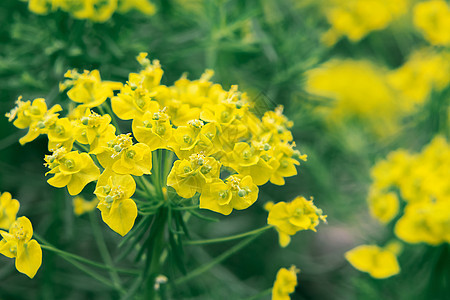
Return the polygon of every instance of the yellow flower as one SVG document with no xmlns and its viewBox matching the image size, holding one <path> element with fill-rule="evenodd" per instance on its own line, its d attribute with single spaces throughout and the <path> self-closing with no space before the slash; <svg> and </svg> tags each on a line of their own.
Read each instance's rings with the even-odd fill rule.
<svg viewBox="0 0 450 300">
<path fill-rule="evenodd" d="M 450 8 L 447 2 L 442 0 L 433 0 L 417 3 L 414 7 L 414 25 L 420 29 L 430 43 L 434 45 L 450 45 Z"/>
<path fill-rule="evenodd" d="M 450 243 L 450 197 L 437 202 L 427 201 L 429 202 L 414 203 L 408 204 L 403 215 L 398 221 L 395 226 L 395 233 L 397 237 L 406 242 L 414 244 L 424 242 L 431 245 L 438 245 L 442 243 Z"/>
<path fill-rule="evenodd" d="M 399 273 L 400 269 L 395 253 L 394 254 L 388 246 L 384 249 L 379 247 L 375 245 L 361 245 L 345 253 L 345 256 L 351 265 L 360 271 L 369 273 L 373 278 L 381 279 L 390 277 Z"/>
<path fill-rule="evenodd" d="M 115 134 L 116 128 L 110 124 L 111 120 L 110 115 L 106 114 L 101 116 L 92 111 L 86 109 L 84 115 L 77 120 L 76 125 L 75 134 L 75 138 L 79 143 L 86 144 L 90 145 L 90 154 L 97 154 L 103 151 L 102 147 L 106 145 L 108 141 L 115 138 Z"/>
<path fill-rule="evenodd" d="M 65 147 L 68 150 L 72 149 L 73 144 L 74 140 L 74 128 L 71 122 L 68 118 L 61 118 L 57 119 L 53 126 L 50 127 L 47 134 L 49 141 L 48 148 L 51 152 L 54 149 L 61 147 Z"/>
<path fill-rule="evenodd" d="M 332 60 L 315 69 L 310 70 L 307 74 L 306 88 L 309 93 L 331 99 L 329 103 L 325 102 L 318 108 L 317 112 L 324 116 L 329 123 L 334 126 L 356 118 L 363 124 L 367 124 L 369 129 L 374 133 L 380 136 L 385 136 L 397 131 L 401 118 L 405 113 L 402 102 L 395 91 L 386 79 L 384 72 L 376 67 L 371 63 L 367 61 L 337 60 Z M 361 101 L 361 95 L 364 95 L 364 101 Z"/>
<path fill-rule="evenodd" d="M 184 198 L 190 198 L 194 196 L 196 192 L 202 193 L 202 190 L 205 184 L 213 181 L 219 177 L 220 169 L 220 163 L 216 161 L 213 157 L 206 157 L 200 154 L 194 154 L 189 157 L 189 160 L 184 159 L 175 161 L 175 162 L 167 178 L 167 185 L 173 187 L 176 191 L 178 195 Z"/>
<path fill-rule="evenodd" d="M 49 0 L 29 0 L 28 7 L 31 12 L 38 14 L 46 14 L 49 12 L 50 6 Z"/>
<path fill-rule="evenodd" d="M 284 177 L 289 177 L 297 175 L 297 170 L 295 166 L 300 164 L 298 160 L 306 161 L 307 155 L 301 155 L 299 151 L 293 149 L 295 143 L 291 145 L 287 143 L 279 143 L 274 147 L 273 154 L 277 162 L 276 166 L 272 175 L 270 178 L 270 182 L 277 185 L 284 185 L 285 183 Z"/>
<path fill-rule="evenodd" d="M 20 217 L 13 223 L 9 229 L 10 232 L 0 231 L 0 233 L 3 238 L 0 242 L 0 253 L 10 258 L 15 258 L 15 266 L 18 271 L 27 275 L 28 277 L 33 278 L 37 272 L 42 262 L 42 251 L 40 246 L 36 240 L 31 240 L 33 233 L 33 229 L 31 223 L 27 217 Z"/>
<path fill-rule="evenodd" d="M 387 78 L 392 87 L 398 90 L 405 99 L 402 104 L 404 111 L 413 111 L 421 106 L 428 100 L 430 95 L 433 90 L 440 91 L 447 87 L 450 82 L 450 55 L 445 52 L 437 52 L 432 49 L 425 48 L 412 53 L 406 62 L 399 68 L 390 72 Z"/>
<path fill-rule="evenodd" d="M 450 214 L 450 183 L 448 179 L 450 175 L 450 146 L 447 140 L 441 136 L 437 136 L 419 153 L 413 154 L 403 150 L 397 150 L 390 153 L 386 159 L 379 162 L 372 168 L 372 174 L 373 182 L 369 196 L 370 207 L 373 214 L 382 221 L 387 222 L 397 214 L 399 204 L 396 195 L 388 192 L 392 188 L 397 188 L 401 197 L 406 203 L 403 214 L 395 226 L 395 233 L 401 239 L 409 243 L 417 243 L 424 242 L 432 245 L 436 245 L 450 241 Z"/>
<path fill-rule="evenodd" d="M 210 183 L 206 184 L 203 189 L 200 196 L 200 208 L 207 209 L 226 215 L 229 215 L 233 209 L 242 210 L 247 208 L 253 204 L 257 200 L 259 189 L 253 182 L 251 176 L 232 175 L 226 179 L 226 183 L 217 178 Z"/>
<path fill-rule="evenodd" d="M 263 152 L 256 148 L 244 142 L 240 142 L 235 144 L 233 149 L 227 156 L 227 160 L 224 164 L 231 167 L 240 174 L 244 175 L 248 175 L 252 177 L 253 182 L 257 185 L 262 185 L 266 183 L 271 177 L 273 173 L 274 169 L 271 165 L 270 159 L 273 158 L 268 156 L 262 156 Z M 267 161 L 264 159 L 266 157 Z"/>
<path fill-rule="evenodd" d="M 154 112 L 159 110 L 159 106 L 158 102 L 152 100 L 151 96 L 155 94 L 150 94 L 148 90 L 139 85 L 141 80 L 140 74 L 135 74 L 131 73 L 130 77 L 127 85 L 124 85 L 119 94 L 111 99 L 111 103 L 113 112 L 121 119 L 126 120 L 133 119 L 137 117 L 142 117 L 146 111 L 150 111 Z"/>
<path fill-rule="evenodd" d="M 131 137 L 131 133 L 127 134 L 122 134 L 107 142 L 107 146 L 103 146 L 103 151 L 96 155 L 101 165 L 105 168 L 111 168 L 115 173 L 122 174 L 129 174 L 137 176 L 141 176 L 144 174 L 149 174 L 152 167 L 152 161 L 150 148 L 146 145 L 142 143 L 133 144 Z"/>
<path fill-rule="evenodd" d="M 95 198 L 90 201 L 86 201 L 83 197 L 79 196 L 78 196 L 73 199 L 73 206 L 75 215 L 79 216 L 86 213 L 94 210 L 97 206 L 99 202 L 100 201 L 96 198 Z"/>
<path fill-rule="evenodd" d="M 372 190 L 370 190 L 368 201 L 371 215 L 378 220 L 383 223 L 387 223 L 393 219 L 398 213 L 399 209 L 399 200 L 396 194 L 392 192 L 383 192 Z"/>
<path fill-rule="evenodd" d="M 149 146 L 151 151 L 158 149 L 168 149 L 168 142 L 172 137 L 173 129 L 170 123 L 170 117 L 165 113 L 161 111 L 147 111 L 140 117 L 135 117 L 132 124 L 132 129 L 136 140 Z"/>
<path fill-rule="evenodd" d="M 156 8 L 154 4 L 151 1 L 147 0 L 128 0 L 124 1 L 119 1 L 119 5 L 117 11 L 121 13 L 125 13 L 129 11 L 134 9 L 139 11 L 147 15 L 152 15 L 156 12 Z"/>
<path fill-rule="evenodd" d="M 357 42 L 372 31 L 384 29 L 395 19 L 407 12 L 408 4 L 409 0 L 399 0 L 395 1 L 389 0 L 349 0 L 345 1 L 335 0 L 329 0 L 326 6 L 326 14 L 328 21 L 332 27 L 324 36 L 324 40 L 328 46 L 332 46 L 341 36 L 345 36 L 353 42 Z"/>
<path fill-rule="evenodd" d="M 315 227 L 319 224 L 319 220 L 326 221 L 326 216 L 323 215 L 321 210 L 314 205 L 312 199 L 308 201 L 303 197 L 299 196 L 289 203 L 284 202 L 280 202 L 270 207 L 267 223 L 274 226 L 279 234 L 279 240 L 281 247 L 286 247 L 290 242 L 290 236 L 295 235 L 297 231 L 306 230 L 311 230 L 316 231 Z"/>
<path fill-rule="evenodd" d="M 58 118 L 57 112 L 61 111 L 62 109 L 60 105 L 55 105 L 49 110 L 47 110 L 47 106 L 43 98 L 34 99 L 32 105 L 29 100 L 25 102 L 21 101 L 22 97 L 19 97 L 16 103 L 16 107 L 11 110 L 10 112 L 5 115 L 10 122 L 14 120 L 13 124 L 19 129 L 29 128 L 28 133 L 23 137 L 19 141 L 22 145 L 32 141 L 38 137 L 41 133 L 47 133 L 49 128 L 51 128 Z"/>
<path fill-rule="evenodd" d="M 282 268 L 278 271 L 274 285 L 272 291 L 272 300 L 289 300 L 290 298 L 289 294 L 292 294 L 295 290 L 296 285 L 297 287 L 297 274 L 301 271 L 294 266 L 292 266 L 288 269 Z"/>
<path fill-rule="evenodd" d="M 46 159 L 47 165 L 52 169 L 46 174 L 55 174 L 55 176 L 46 181 L 51 185 L 60 188 L 67 186 L 70 195 L 78 195 L 88 183 L 97 180 L 100 174 L 99 168 L 95 164 L 91 157 L 86 153 L 78 153 L 78 151 L 73 151 L 60 156 L 58 155 L 47 156 Z"/>
<path fill-rule="evenodd" d="M 73 101 L 81 104 L 86 107 L 92 108 L 101 105 L 108 97 L 112 97 L 114 95 L 113 91 L 121 88 L 122 84 L 117 82 L 101 81 L 99 70 L 88 71 L 86 70 L 81 74 L 74 70 L 66 71 L 65 77 L 69 79 L 60 84 L 60 90 L 63 90 L 69 87 L 71 87 L 67 94 L 68 97 Z"/>
<path fill-rule="evenodd" d="M 137 214 L 137 207 L 134 201 L 130 198 L 134 193 L 137 185 L 131 175 L 121 175 L 115 174 L 111 169 L 106 169 L 99 178 L 95 192 L 94 192 L 100 201 L 97 207 L 101 212 L 103 221 L 113 230 L 122 236 L 126 235 L 130 231 L 134 224 Z"/>
<path fill-rule="evenodd" d="M 1 194 L 0 195 L 0 228 L 5 229 L 9 229 L 11 224 L 16 220 L 16 216 L 19 209 L 20 205 L 18 201 L 12 198 L 11 194 L 9 192 L 5 192 Z"/>
</svg>

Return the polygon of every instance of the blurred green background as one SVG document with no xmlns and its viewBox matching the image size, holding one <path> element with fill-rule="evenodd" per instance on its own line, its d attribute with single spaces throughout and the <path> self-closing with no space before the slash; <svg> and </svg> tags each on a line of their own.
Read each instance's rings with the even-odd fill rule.
<svg viewBox="0 0 450 300">
<path fill-rule="evenodd" d="M 275 231 L 268 233 L 212 271 L 173 293 L 173 299 L 239 299 L 252 296 L 272 286 L 277 269 L 294 264 L 301 269 L 299 284 L 291 299 L 445 299 L 449 294 L 449 282 L 434 274 L 434 266 L 441 253 L 447 253 L 444 261 L 449 261 L 448 245 L 433 247 L 420 245 L 406 249 L 400 260 L 403 270 L 398 276 L 385 280 L 376 280 L 352 268 L 344 259 L 343 253 L 361 243 L 385 241 L 392 237 L 392 228 L 384 228 L 370 218 L 366 203 L 367 190 L 371 182 L 369 172 L 372 165 L 392 150 L 401 147 L 417 151 L 438 133 L 448 134 L 448 88 L 435 92 L 421 110 L 408 117 L 401 131 L 382 139 L 371 133 L 360 121 L 351 120 L 341 126 L 330 126 L 315 110 L 322 102 L 305 90 L 306 72 L 333 58 L 367 59 L 384 69 L 397 68 L 405 62 L 412 51 L 426 45 L 422 35 L 410 28 L 407 18 L 395 26 L 373 32 L 355 44 L 344 38 L 332 47 L 323 46 L 320 36 L 330 28 L 322 8 L 323 1 L 302 0 L 202 1 L 154 1 L 158 10 L 152 17 L 135 12 L 114 15 L 104 23 L 75 19 L 65 12 L 58 11 L 42 16 L 29 12 L 26 2 L 6 0 L 0 2 L 0 111 L 2 115 L 10 110 L 18 96 L 23 95 L 25 100 L 44 97 L 50 106 L 59 103 L 66 108 L 68 104 L 67 96 L 58 92 L 58 85 L 67 69 L 99 69 L 103 79 L 125 82 L 129 73 L 139 69 L 135 58 L 140 51 L 149 52 L 150 59 L 159 59 L 165 72 L 162 83 L 170 85 L 186 71 L 189 79 L 196 79 L 208 68 L 216 71 L 212 81 L 220 83 L 227 89 L 237 83 L 242 91 L 246 91 L 262 110 L 273 109 L 281 103 L 288 118 L 294 121 L 293 135 L 299 149 L 308 155 L 308 160 L 299 167 L 299 175 L 286 180 L 286 185 L 281 187 L 269 184 L 262 186 L 258 202 L 245 212 L 235 212 L 229 217 L 219 217 L 222 221 L 205 225 L 203 220 L 194 220 L 189 224 L 199 237 L 223 236 L 265 226 L 267 215 L 262 206 L 267 201 L 291 201 L 296 195 L 313 196 L 316 204 L 328 215 L 328 225 L 320 225 L 317 232 L 302 232 L 296 235 L 287 249 L 280 249 Z M 46 182 L 43 157 L 47 153 L 45 136 L 23 147 L 17 141 L 26 132 L 17 129 L 4 118 L 0 118 L 0 191 L 9 191 L 21 204 L 20 214 L 29 217 L 37 233 L 59 248 L 98 261 L 100 256 L 94 245 L 88 216 L 77 217 L 73 214 L 72 201 L 66 190 L 50 187 Z M 94 281 L 52 253 L 44 252 L 43 264 L 35 279 L 30 280 L 17 272 L 9 259 L 0 256 L 0 299 L 115 299 L 115 293 Z M 218 255 L 233 244 L 228 243 L 186 250 L 189 267 L 193 268 Z M 121 238 L 100 221 L 113 255 Z"/>
</svg>

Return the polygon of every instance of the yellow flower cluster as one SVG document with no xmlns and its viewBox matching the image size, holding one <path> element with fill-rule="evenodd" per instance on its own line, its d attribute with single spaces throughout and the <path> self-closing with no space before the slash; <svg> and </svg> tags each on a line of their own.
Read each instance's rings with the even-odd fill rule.
<svg viewBox="0 0 450 300">
<path fill-rule="evenodd" d="M 297 274 L 301 271 L 294 266 L 292 266 L 288 269 L 282 268 L 278 271 L 274 285 L 272 291 L 272 300 L 289 300 L 290 298 L 289 294 L 292 294 L 295 290 L 296 285 L 297 287 Z"/>
<path fill-rule="evenodd" d="M 433 0 L 417 3 L 414 7 L 414 23 L 416 27 L 420 29 L 427 40 L 434 45 L 450 45 L 450 7 L 447 1 L 441 0 Z"/>
<path fill-rule="evenodd" d="M 399 273 L 401 271 L 396 257 L 397 253 L 395 247 L 390 247 L 390 245 L 384 248 L 374 245 L 361 245 L 345 253 L 345 257 L 350 263 L 354 267 L 360 271 L 369 273 L 373 278 L 382 279 L 390 277 Z"/>
<path fill-rule="evenodd" d="M 42 261 L 42 250 L 39 244 L 36 240 L 32 240 L 33 232 L 32 224 L 27 217 L 16 217 L 20 205 L 18 201 L 12 198 L 11 193 L 5 192 L 0 195 L 0 229 L 6 229 L 8 232 L 0 230 L 0 234 L 3 238 L 0 242 L 0 253 L 10 258 L 15 258 L 15 266 L 18 271 L 27 275 L 28 277 L 33 278 L 41 265 Z"/>
<path fill-rule="evenodd" d="M 323 4 L 327 19 L 331 26 L 331 29 L 325 33 L 322 37 L 323 42 L 327 45 L 331 46 L 335 44 L 342 36 L 346 36 L 350 41 L 355 42 L 359 41 L 370 32 L 386 28 L 391 22 L 407 12 L 408 8 L 409 0 L 328 0 Z"/>
<path fill-rule="evenodd" d="M 383 223 L 387 223 L 397 216 L 399 211 L 399 196 L 405 201 L 406 205 L 403 214 L 394 226 L 397 237 L 409 243 L 418 243 L 422 242 L 434 245 L 445 243 L 450 243 L 450 160 L 450 145 L 444 137 L 438 136 L 418 154 L 412 154 L 404 150 L 398 150 L 389 154 L 386 160 L 380 161 L 373 167 L 372 172 L 373 183 L 370 189 L 369 198 L 369 203 L 371 214 Z"/>
<path fill-rule="evenodd" d="M 312 199 L 308 201 L 303 197 L 299 196 L 289 203 L 281 202 L 274 204 L 270 202 L 265 205 L 265 207 L 269 212 L 267 221 L 269 225 L 273 225 L 279 234 L 279 242 L 282 247 L 286 247 L 290 242 L 290 236 L 295 235 L 298 231 L 305 230 L 311 230 L 316 231 L 316 227 L 320 221 L 326 222 L 326 215 L 323 215 L 322 210 L 317 208 L 313 203 Z"/>
<path fill-rule="evenodd" d="M 343 121 L 350 118 L 356 118 L 368 124 L 373 131 L 379 135 L 384 135 L 393 131 L 398 127 L 398 117 L 401 110 L 401 102 L 399 101 L 395 92 L 389 85 L 383 75 L 383 71 L 367 61 L 339 60 L 331 60 L 318 68 L 310 70 L 307 74 L 306 88 L 309 93 L 334 100 L 330 105 L 319 106 L 318 111 L 321 114 L 332 124 L 338 124 Z"/>
<path fill-rule="evenodd" d="M 116 12 L 121 13 L 125 13 L 131 10 L 137 10 L 148 15 L 153 15 L 155 12 L 155 5 L 149 0 L 81 0 L 77 1 L 69 0 L 20 0 L 23 1 L 27 1 L 29 10 L 37 14 L 46 14 L 52 11 L 61 10 L 70 13 L 74 18 L 81 19 L 88 19 L 97 22 L 104 22 L 111 18 L 112 15 Z"/>
<path fill-rule="evenodd" d="M 133 177 L 151 174 L 152 166 L 152 150 L 165 149 L 174 152 L 178 158 L 162 183 L 173 188 L 179 197 L 190 198 L 199 193 L 199 206 L 225 215 L 230 214 L 233 209 L 243 210 L 252 205 L 258 198 L 258 187 L 269 181 L 278 185 L 285 184 L 284 178 L 296 175 L 298 162 L 307 158 L 296 149 L 290 129 L 293 124 L 283 114 L 283 108 L 279 107 L 258 117 L 252 110 L 252 103 L 246 94 L 238 91 L 237 86 L 233 86 L 228 91 L 210 81 L 213 72 L 208 70 L 197 80 L 192 81 L 182 76 L 172 87 L 160 84 L 163 73 L 159 61 L 150 61 L 144 52 L 136 58 L 143 68 L 139 73 L 130 73 L 126 84 L 101 80 L 98 70 L 79 72 L 72 70 L 65 74 L 66 80 L 60 84 L 60 90 L 67 90 L 68 98 L 77 104 L 66 117 L 59 117 L 60 106 L 56 105 L 48 111 L 44 99 L 24 102 L 19 98 L 16 108 L 6 115 L 19 128 L 29 128 L 28 134 L 20 140 L 22 144 L 31 141 L 41 134 L 46 134 L 49 140 L 48 147 L 52 154 L 45 157 L 46 165 L 54 176 L 47 181 L 50 185 L 60 188 L 67 186 L 69 194 L 77 195 L 91 182 L 96 182 L 95 194 L 99 200 L 97 207 L 101 212 L 103 220 L 115 231 L 124 236 L 132 228 L 138 212 L 136 202 L 131 199 L 137 186 Z M 299 209 L 310 221 L 295 225 L 307 230 L 316 227 L 317 208 L 305 200 Z M 132 133 L 116 134 L 119 129 L 114 126 L 116 117 L 125 120 L 132 120 Z M 78 211 L 84 212 L 83 202 L 77 201 Z M 111 108 L 105 101 L 111 99 Z M 106 115 L 105 110 L 112 111 Z M 289 230 L 288 235 L 294 234 Z"/>
<path fill-rule="evenodd" d="M 400 93 L 399 99 L 401 99 L 403 110 L 407 112 L 413 111 L 417 107 L 425 103 L 429 98 L 432 91 L 440 91 L 447 87 L 450 83 L 450 53 L 444 51 L 438 52 L 432 49 L 426 48 L 413 52 L 405 63 L 397 69 L 390 71 L 387 75 L 387 80 L 392 87 Z"/>
<path fill-rule="evenodd" d="M 317 112 L 321 114 L 333 125 L 340 124 L 345 120 L 356 119 L 367 125 L 369 129 L 379 136 L 386 136 L 398 130 L 402 119 L 407 115 L 414 112 L 424 104 L 433 90 L 438 91 L 442 90 L 450 84 L 450 61 L 448 52 L 437 52 L 430 49 L 424 49 L 413 53 L 408 61 L 398 69 L 387 71 L 377 67 L 368 61 L 342 60 L 332 60 L 315 69 L 310 70 L 307 74 L 306 89 L 309 93 L 332 100 L 332 104 L 319 106 Z"/>
</svg>

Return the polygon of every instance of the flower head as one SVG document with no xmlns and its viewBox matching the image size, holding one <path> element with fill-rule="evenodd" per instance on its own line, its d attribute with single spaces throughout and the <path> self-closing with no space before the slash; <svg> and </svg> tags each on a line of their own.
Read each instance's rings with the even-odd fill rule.
<svg viewBox="0 0 450 300">
<path fill-rule="evenodd" d="M 28 277 L 33 278 L 37 272 L 42 262 L 42 251 L 40 246 L 36 240 L 32 240 L 33 230 L 31 223 L 27 217 L 20 217 L 14 222 L 9 229 L 10 232 L 0 231 L 0 235 L 4 238 L 0 242 L 0 253 L 10 258 L 15 258 L 15 266 L 18 271 L 27 275 Z"/>
</svg>

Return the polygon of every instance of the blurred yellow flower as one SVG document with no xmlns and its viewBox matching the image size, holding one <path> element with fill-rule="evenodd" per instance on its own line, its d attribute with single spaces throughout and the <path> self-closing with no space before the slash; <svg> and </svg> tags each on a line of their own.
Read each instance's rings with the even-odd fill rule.
<svg viewBox="0 0 450 300">
<path fill-rule="evenodd" d="M 278 271 L 274 285 L 272 291 L 272 300 L 289 300 L 290 298 L 289 294 L 292 294 L 295 290 L 296 285 L 297 287 L 297 274 L 301 271 L 294 266 L 292 266 L 288 269 L 282 268 Z"/>
<path fill-rule="evenodd" d="M 432 49 L 425 48 L 412 53 L 406 62 L 402 66 L 397 69 L 390 71 L 387 76 L 389 84 L 400 93 L 401 98 L 404 99 L 401 103 L 404 111 L 412 112 L 426 102 L 433 90 L 440 91 L 447 87 L 450 82 L 450 57 L 449 53 L 443 52 L 438 52 Z"/>
<path fill-rule="evenodd" d="M 327 121 L 333 124 L 339 124 L 347 120 L 354 118 L 358 119 L 361 123 L 366 124 L 372 131 L 380 136 L 385 136 L 395 132 L 398 128 L 400 120 L 403 114 L 402 107 L 402 102 L 386 80 L 385 73 L 368 61 L 338 60 L 332 60 L 319 67 L 307 72 L 306 90 L 311 94 L 331 99 L 331 103 L 322 105 L 318 108 L 318 112 L 324 115 Z"/>
<path fill-rule="evenodd" d="M 94 210 L 97 206 L 99 202 L 100 201 L 96 198 L 95 198 L 90 201 L 85 200 L 82 196 L 78 196 L 73 199 L 73 206 L 75 215 L 79 216 Z"/>
<path fill-rule="evenodd" d="M 23 1 L 28 1 L 28 7 L 31 12 L 38 14 L 46 14 L 50 12 L 59 9 L 69 13 L 74 17 L 80 19 L 89 19 L 95 22 L 104 22 L 111 18 L 111 17 L 115 11 L 122 13 L 126 13 L 132 10 L 137 10 L 148 15 L 152 15 L 155 13 L 156 9 L 153 3 L 149 0 L 80 0 L 76 1 L 70 0 L 20 0 Z"/>
<path fill-rule="evenodd" d="M 369 273 L 373 278 L 381 279 L 390 277 L 399 273 L 400 269 L 395 253 L 391 252 L 390 249 L 385 248 L 385 249 L 379 247 L 375 245 L 361 245 L 345 253 L 345 257 L 351 265 L 360 271 Z"/>
<path fill-rule="evenodd" d="M 13 198 L 9 192 L 3 192 L 5 193 L 0 194 L 0 228 L 3 229 L 9 229 L 12 223 L 16 220 L 16 216 L 20 206 L 19 202 L 15 199 L 11 199 Z"/>
<path fill-rule="evenodd" d="M 421 30 L 427 40 L 434 45 L 450 45 L 450 7 L 446 1 L 442 0 L 431 0 L 417 3 L 414 7 L 414 25 Z"/>
<path fill-rule="evenodd" d="M 324 4 L 327 19 L 331 26 L 331 29 L 323 35 L 322 40 L 326 45 L 331 46 L 335 44 L 342 36 L 346 36 L 350 41 L 355 42 L 360 40 L 369 33 L 376 30 L 380 30 L 386 28 L 389 24 L 400 16 L 406 13 L 408 8 L 409 0 L 327 0 Z"/>
<path fill-rule="evenodd" d="M 383 223 L 387 223 L 393 219 L 398 213 L 399 209 L 399 200 L 397 196 L 394 192 L 385 192 L 385 193 L 373 190 L 369 194 L 368 201 L 371 215 L 378 220 Z"/>
<path fill-rule="evenodd" d="M 390 190 L 397 187 L 401 198 L 407 203 L 402 215 L 395 225 L 395 232 L 397 237 L 409 243 L 418 243 L 423 242 L 433 245 L 450 242 L 450 162 L 450 145 L 444 137 L 437 136 L 419 153 L 413 154 L 403 150 L 398 150 L 390 153 L 386 159 L 379 162 L 372 168 L 373 183 L 369 195 L 369 203 L 372 215 L 384 223 L 389 222 L 397 213 L 399 205 L 397 195 Z"/>
</svg>

